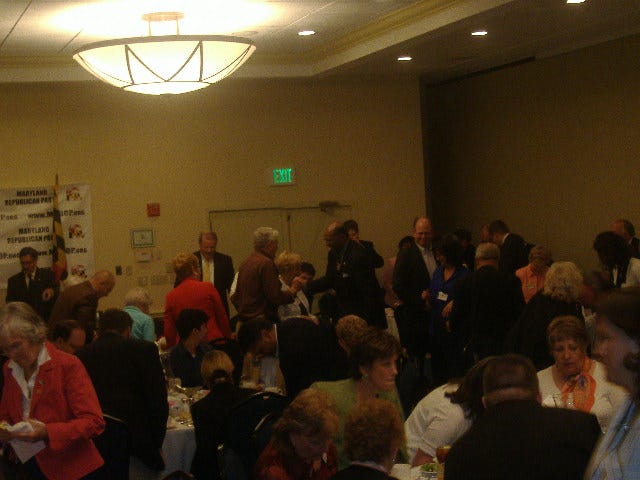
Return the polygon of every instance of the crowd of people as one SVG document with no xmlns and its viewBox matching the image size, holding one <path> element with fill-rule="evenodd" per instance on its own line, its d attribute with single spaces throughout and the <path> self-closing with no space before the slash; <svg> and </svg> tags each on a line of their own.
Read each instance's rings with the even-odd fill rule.
<svg viewBox="0 0 640 480">
<path fill-rule="evenodd" d="M 328 250 L 326 270 L 320 277 L 300 253 L 279 252 L 278 232 L 270 227 L 257 228 L 253 237 L 253 253 L 234 270 L 232 258 L 217 251 L 218 236 L 213 232 L 200 233 L 197 253 L 180 253 L 172 261 L 176 282 L 165 298 L 163 324 L 159 329 L 150 314 L 151 298 L 143 288 L 132 288 L 122 300 L 123 308 L 98 312 L 99 299 L 111 293 L 116 281 L 111 271 L 99 271 L 85 281 L 61 290 L 50 270 L 37 267 L 37 251 L 28 247 L 19 252 L 21 271 L 8 280 L 7 304 L 0 312 L 0 347 L 5 358 L 0 414 L 0 441 L 4 442 L 3 469 L 18 478 L 74 479 L 128 478 L 130 456 L 152 472 L 165 469 L 162 447 L 168 420 L 167 381 L 178 378 L 181 388 L 203 388 L 208 393 L 190 406 L 197 446 L 190 471 L 196 479 L 219 479 L 223 468 L 216 447 L 227 442 L 233 408 L 260 391 L 276 392 L 288 403 L 273 425 L 270 439 L 246 474 L 260 480 L 388 479 L 394 462 L 416 466 L 435 462 L 440 447 L 450 446 L 443 478 L 640 479 L 640 252 L 632 223 L 621 219 L 595 237 L 593 247 L 602 269 L 584 275 L 572 261 L 554 261 L 548 247 L 530 244 L 499 219 L 482 227 L 480 243 L 474 247 L 467 229 L 437 236 L 428 217 L 417 217 L 411 235 L 400 240 L 397 255 L 385 262 L 370 241 L 362 240 L 356 221 L 330 223 L 323 237 Z M 125 458 L 113 450 L 114 443 L 127 448 Z"/>
</svg>

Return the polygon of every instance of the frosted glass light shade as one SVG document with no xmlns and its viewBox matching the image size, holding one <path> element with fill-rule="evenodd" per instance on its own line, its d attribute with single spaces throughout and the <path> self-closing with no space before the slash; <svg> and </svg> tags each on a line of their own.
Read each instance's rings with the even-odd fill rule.
<svg viewBox="0 0 640 480">
<path fill-rule="evenodd" d="M 119 39 L 90 44 L 77 51 L 73 57 L 80 65 L 93 75 L 110 84 L 128 91 L 147 94 L 178 94 L 204 88 L 230 75 L 250 57 L 257 47 L 249 40 L 244 38 L 214 35 L 195 36 L 181 35 L 168 35 Z"/>
</svg>

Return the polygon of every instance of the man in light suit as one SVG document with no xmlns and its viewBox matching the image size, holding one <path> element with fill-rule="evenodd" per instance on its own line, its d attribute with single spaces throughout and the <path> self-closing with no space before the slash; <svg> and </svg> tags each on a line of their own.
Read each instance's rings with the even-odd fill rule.
<svg viewBox="0 0 640 480">
<path fill-rule="evenodd" d="M 54 273 L 50 268 L 37 268 L 38 253 L 33 247 L 25 247 L 19 253 L 19 258 L 22 270 L 8 279 L 6 302 L 19 301 L 29 304 L 42 318 L 46 323 L 48 319 L 59 292 L 59 286 Z"/>
<path fill-rule="evenodd" d="M 228 317 L 229 317 L 229 308 L 227 296 L 233 282 L 234 276 L 234 270 L 232 258 L 229 256 L 216 251 L 218 240 L 216 232 L 202 232 L 199 237 L 199 251 L 193 253 L 198 259 L 200 267 L 200 280 L 204 281 L 208 281 L 214 285 L 220 296 Z"/>
</svg>

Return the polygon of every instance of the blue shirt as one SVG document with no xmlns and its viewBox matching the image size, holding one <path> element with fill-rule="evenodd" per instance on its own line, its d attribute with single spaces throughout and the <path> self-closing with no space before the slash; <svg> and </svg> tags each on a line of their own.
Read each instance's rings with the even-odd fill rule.
<svg viewBox="0 0 640 480">
<path fill-rule="evenodd" d="M 130 336 L 133 338 L 154 342 L 156 341 L 155 326 L 153 318 L 141 311 L 138 307 L 132 306 L 126 306 L 122 309 L 129 314 L 133 321 Z"/>
</svg>

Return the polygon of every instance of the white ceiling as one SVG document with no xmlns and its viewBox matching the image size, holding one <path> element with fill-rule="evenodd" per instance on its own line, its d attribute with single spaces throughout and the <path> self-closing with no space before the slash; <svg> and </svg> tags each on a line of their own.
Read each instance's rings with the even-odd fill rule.
<svg viewBox="0 0 640 480">
<path fill-rule="evenodd" d="M 587 0 L 583 4 L 569 5 L 563 0 L 299 0 L 293 1 L 189 0 L 0 0 L 0 82 L 90 80 L 90 75 L 72 61 L 72 52 L 88 43 L 114 38 L 146 35 L 147 25 L 139 17 L 146 11 L 166 11 L 178 9 L 186 13 L 180 24 L 180 34 L 223 34 L 250 37 L 257 46 L 256 52 L 234 76 L 253 77 L 300 77 L 342 75 L 419 75 L 431 82 L 438 82 L 530 58 L 546 57 L 640 32 L 640 0 Z M 316 30 L 316 35 L 301 38 L 296 32 L 305 29 Z M 488 30 L 486 37 L 472 37 L 469 33 L 479 29 Z M 396 58 L 404 53 L 413 56 L 412 62 L 397 62 Z"/>
</svg>

